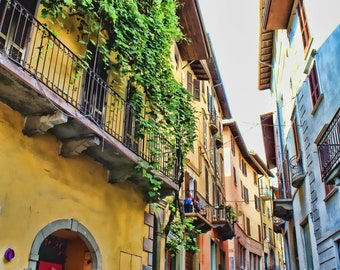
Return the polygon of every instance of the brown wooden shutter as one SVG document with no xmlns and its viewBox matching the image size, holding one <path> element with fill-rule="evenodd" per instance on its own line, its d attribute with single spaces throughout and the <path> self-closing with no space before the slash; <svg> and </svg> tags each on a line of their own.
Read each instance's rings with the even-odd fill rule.
<svg viewBox="0 0 340 270">
<path fill-rule="evenodd" d="M 199 101 L 200 99 L 200 95 L 201 81 L 197 80 L 194 80 L 194 88 L 193 97 L 194 99 Z"/>
<path fill-rule="evenodd" d="M 189 186 L 190 176 L 188 172 L 186 170 L 184 177 L 185 175 L 185 196 L 188 197 L 189 197 L 189 191 L 190 193 Z"/>
<path fill-rule="evenodd" d="M 187 89 L 192 95 L 193 91 L 193 86 L 192 75 L 188 70 L 187 75 Z"/>
</svg>

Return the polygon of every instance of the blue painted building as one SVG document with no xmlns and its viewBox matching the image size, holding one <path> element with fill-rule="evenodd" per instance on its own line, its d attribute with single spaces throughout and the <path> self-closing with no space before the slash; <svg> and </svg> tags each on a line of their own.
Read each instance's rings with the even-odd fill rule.
<svg viewBox="0 0 340 270">
<path fill-rule="evenodd" d="M 340 269 L 339 251 L 340 241 L 340 110 L 340 18 L 336 12 L 340 6 L 339 1 L 327 0 L 321 4 L 310 0 L 297 0 L 285 1 L 261 1 L 261 20 L 259 60 L 259 90 L 270 90 L 276 101 L 276 106 L 271 113 L 261 116 L 268 168 L 276 168 L 278 183 L 274 188 L 274 214 L 277 218 L 276 231 L 281 231 L 284 237 L 286 269 Z"/>
</svg>

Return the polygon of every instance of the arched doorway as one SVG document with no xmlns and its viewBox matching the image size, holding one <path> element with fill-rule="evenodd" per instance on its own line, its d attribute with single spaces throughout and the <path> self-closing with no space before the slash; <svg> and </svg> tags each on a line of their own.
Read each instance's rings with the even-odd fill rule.
<svg viewBox="0 0 340 270">
<path fill-rule="evenodd" d="M 38 233 L 33 242 L 29 258 L 29 264 L 28 268 L 34 270 L 43 270 L 47 269 L 64 270 L 80 269 L 85 270 L 101 270 L 101 257 L 98 245 L 89 231 L 81 224 L 77 220 L 69 219 L 65 219 L 55 221 L 47 225 Z"/>
</svg>

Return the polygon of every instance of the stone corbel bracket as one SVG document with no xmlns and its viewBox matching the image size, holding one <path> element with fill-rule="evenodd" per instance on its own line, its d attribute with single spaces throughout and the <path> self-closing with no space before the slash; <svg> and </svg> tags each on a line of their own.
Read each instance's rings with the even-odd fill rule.
<svg viewBox="0 0 340 270">
<path fill-rule="evenodd" d="M 24 126 L 22 131 L 25 135 L 29 136 L 33 136 L 45 134 L 48 130 L 52 128 L 56 125 L 63 124 L 67 122 L 68 121 L 68 117 L 63 112 L 59 111 L 55 112 L 57 113 L 47 115 L 39 116 L 26 116 L 25 119 Z"/>
</svg>

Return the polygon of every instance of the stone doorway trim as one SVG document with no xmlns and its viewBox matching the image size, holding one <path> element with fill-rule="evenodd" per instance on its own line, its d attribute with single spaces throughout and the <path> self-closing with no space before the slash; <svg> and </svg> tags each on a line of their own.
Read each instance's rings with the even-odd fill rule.
<svg viewBox="0 0 340 270">
<path fill-rule="evenodd" d="M 66 229 L 70 230 L 74 232 L 78 233 L 79 237 L 83 240 L 88 248 L 91 255 L 92 261 L 92 270 L 102 270 L 102 261 L 100 252 L 97 244 L 94 238 L 87 228 L 76 220 L 72 219 L 60 219 L 62 220 L 57 220 L 50 223 L 43 228 L 39 232 L 36 236 L 33 242 L 30 253 L 29 258 L 29 262 L 28 269 L 33 269 L 31 270 L 37 269 L 37 264 L 39 260 L 39 249 L 45 238 L 54 232 L 59 230 Z"/>
</svg>

